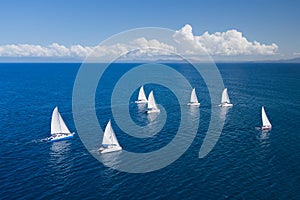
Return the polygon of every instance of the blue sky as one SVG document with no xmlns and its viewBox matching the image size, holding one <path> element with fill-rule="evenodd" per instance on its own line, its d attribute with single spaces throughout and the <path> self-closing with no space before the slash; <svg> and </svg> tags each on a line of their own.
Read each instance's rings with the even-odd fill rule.
<svg viewBox="0 0 300 200">
<path fill-rule="evenodd" d="M 277 52 L 282 57 L 290 57 L 300 52 L 300 42 L 299 38 L 300 32 L 300 14 L 299 10 L 300 6 L 300 1 L 273 1 L 269 0 L 233 1 L 210 0 L 204 1 L 195 0 L 193 1 L 162 1 L 160 0 L 142 1 L 135 0 L 127 1 L 116 0 L 104 1 L 89 0 L 85 1 L 60 1 L 56 0 L 48 1 L 36 0 L 20 1 L 12 0 L 10 1 L 1 1 L 0 5 L 0 45 L 17 44 L 27 44 L 47 46 L 53 43 L 68 46 L 77 44 L 91 46 L 95 45 L 114 34 L 133 28 L 154 26 L 178 30 L 188 23 L 192 26 L 194 35 L 200 35 L 207 31 L 211 34 L 217 32 L 224 32 L 234 29 L 240 32 L 246 37 L 248 41 L 257 41 L 263 44 L 270 45 L 274 43 L 279 46 Z"/>
</svg>

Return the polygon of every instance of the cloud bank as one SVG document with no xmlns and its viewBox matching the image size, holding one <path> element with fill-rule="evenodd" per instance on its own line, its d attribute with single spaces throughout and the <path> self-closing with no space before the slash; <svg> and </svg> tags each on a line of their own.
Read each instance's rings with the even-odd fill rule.
<svg viewBox="0 0 300 200">
<path fill-rule="evenodd" d="M 126 43 L 119 43 L 111 45 L 83 46 L 78 44 L 67 47 L 57 43 L 53 43 L 47 46 L 24 44 L 16 44 L 0 45 L 0 57 L 66 57 L 83 58 L 91 54 L 99 56 L 108 59 L 117 56 L 123 56 L 123 58 L 132 59 L 144 57 L 167 56 L 168 52 L 174 52 L 186 56 L 192 56 L 194 57 L 208 54 L 212 56 L 228 56 L 251 55 L 275 55 L 279 47 L 274 43 L 269 45 L 254 41 L 248 41 L 246 37 L 243 36 L 242 32 L 233 29 L 225 32 L 217 32 L 210 34 L 206 32 L 201 35 L 194 35 L 191 26 L 187 24 L 179 30 L 175 31 L 172 39 L 176 45 L 163 43 L 157 39 L 148 40 L 142 37 L 130 41 Z"/>
<path fill-rule="evenodd" d="M 276 53 L 279 47 L 274 43 L 270 45 L 262 44 L 256 41 L 250 42 L 242 35 L 242 33 L 236 30 L 229 30 L 225 32 L 218 32 L 211 34 L 207 32 L 203 33 L 202 35 L 198 36 L 193 35 L 192 31 L 192 27 L 190 25 L 186 25 L 179 30 L 175 32 L 174 37 L 175 41 L 181 44 L 186 47 L 185 49 L 187 54 L 200 54 L 206 52 L 211 55 L 231 56 L 234 55 L 272 55 Z"/>
</svg>

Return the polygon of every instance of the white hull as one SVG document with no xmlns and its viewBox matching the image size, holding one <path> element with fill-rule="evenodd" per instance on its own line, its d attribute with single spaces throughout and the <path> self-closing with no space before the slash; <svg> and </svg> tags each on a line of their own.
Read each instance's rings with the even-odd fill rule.
<svg viewBox="0 0 300 200">
<path fill-rule="evenodd" d="M 272 128 L 272 126 L 263 126 L 262 125 L 261 130 L 271 130 Z"/>
<path fill-rule="evenodd" d="M 122 147 L 118 146 L 113 146 L 103 147 L 104 146 L 100 147 L 98 151 L 102 154 L 107 153 L 118 151 L 121 151 L 122 149 Z"/>
<path fill-rule="evenodd" d="M 145 111 L 148 113 L 146 114 L 155 113 L 160 113 L 160 110 L 158 109 L 153 109 Z"/>
<path fill-rule="evenodd" d="M 146 100 L 138 100 L 134 102 L 137 104 L 145 104 L 149 102 Z"/>
<path fill-rule="evenodd" d="M 192 102 L 194 103 L 189 103 L 186 105 L 191 106 L 200 106 L 200 103 Z"/>
<path fill-rule="evenodd" d="M 223 103 L 218 106 L 223 107 L 232 107 L 233 105 L 234 104 L 227 103 Z"/>
<path fill-rule="evenodd" d="M 50 142 L 61 141 L 59 140 L 64 140 L 68 139 L 73 138 L 73 137 L 75 133 L 70 133 L 66 134 L 58 134 L 52 135 L 49 139 Z"/>
</svg>

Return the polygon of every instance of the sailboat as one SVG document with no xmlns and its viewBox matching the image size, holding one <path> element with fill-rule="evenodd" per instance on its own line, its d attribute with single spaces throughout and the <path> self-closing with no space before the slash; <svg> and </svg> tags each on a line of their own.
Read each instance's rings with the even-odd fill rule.
<svg viewBox="0 0 300 200">
<path fill-rule="evenodd" d="M 191 93 L 190 100 L 191 101 L 187 104 L 190 106 L 200 106 L 200 102 L 199 104 L 195 89 L 194 87 Z"/>
<path fill-rule="evenodd" d="M 65 123 L 60 114 L 58 110 L 58 107 L 54 107 L 56 108 L 53 110 L 51 122 L 51 136 L 49 139 L 50 143 L 51 142 L 72 138 L 75 133 L 71 133 Z"/>
<path fill-rule="evenodd" d="M 272 126 L 266 114 L 264 107 L 262 105 L 262 122 L 263 126 L 260 128 L 263 130 L 271 130 L 272 128 Z"/>
<path fill-rule="evenodd" d="M 148 106 L 147 113 L 159 113 L 160 111 L 160 110 L 157 106 L 153 93 L 153 91 L 151 91 L 148 98 Z"/>
<path fill-rule="evenodd" d="M 234 105 L 230 103 L 230 100 L 228 95 L 227 88 L 225 88 L 222 93 L 221 104 L 218 106 L 225 107 L 231 107 Z"/>
<path fill-rule="evenodd" d="M 99 149 L 100 153 L 106 153 L 118 151 L 122 150 L 122 148 L 119 144 L 114 131 L 111 125 L 111 120 L 109 120 L 108 124 L 106 126 L 104 133 L 101 147 Z"/>
<path fill-rule="evenodd" d="M 139 92 L 138 96 L 138 100 L 134 102 L 138 104 L 143 103 L 147 103 L 148 102 L 145 94 L 143 86 L 141 86 Z"/>
</svg>

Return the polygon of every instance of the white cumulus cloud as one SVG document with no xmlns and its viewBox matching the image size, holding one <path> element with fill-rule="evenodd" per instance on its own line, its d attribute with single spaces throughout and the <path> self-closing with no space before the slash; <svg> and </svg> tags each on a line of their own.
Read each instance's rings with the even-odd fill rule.
<svg viewBox="0 0 300 200">
<path fill-rule="evenodd" d="M 70 55 L 73 56 L 84 57 L 88 55 L 93 52 L 93 49 L 95 48 L 87 46 L 85 47 L 81 45 L 72 45 L 69 50 L 70 50 Z"/>
<path fill-rule="evenodd" d="M 111 58 L 120 57 L 128 59 L 132 59 L 144 57 L 156 57 L 163 56 L 172 58 L 172 52 L 186 56 L 191 56 L 196 57 L 208 53 L 209 55 L 226 56 L 251 55 L 275 55 L 279 47 L 275 44 L 265 44 L 255 41 L 248 41 L 246 37 L 243 36 L 242 32 L 235 30 L 229 30 L 225 32 L 219 32 L 211 33 L 205 32 L 201 35 L 194 35 L 191 26 L 187 24 L 179 30 L 175 31 L 172 38 L 173 42 L 170 44 L 160 41 L 159 38 L 151 39 L 147 39 L 143 37 L 137 38 L 126 43 L 118 43 L 110 45 L 85 46 L 77 44 L 68 47 L 57 43 L 53 43 L 46 46 L 27 44 L 14 44 L 0 45 L 0 57 L 66 57 L 83 58 L 89 55 L 91 55 L 109 60 Z"/>
<path fill-rule="evenodd" d="M 176 43 L 177 42 L 179 44 L 177 48 L 178 51 L 180 51 L 180 53 L 189 54 L 202 54 L 206 52 L 206 48 L 201 44 L 197 38 L 197 36 L 194 36 L 192 32 L 192 28 L 191 26 L 187 24 L 182 28 L 174 33 L 173 37 Z"/>
<path fill-rule="evenodd" d="M 256 41 L 251 42 L 246 39 L 242 34 L 242 33 L 236 30 L 229 30 L 225 32 L 217 32 L 210 34 L 206 32 L 201 35 L 197 36 L 192 33 L 192 27 L 189 25 L 185 25 L 184 27 L 174 33 L 173 37 L 176 42 L 181 45 L 183 52 L 190 54 L 196 54 L 201 53 L 205 51 L 211 55 L 221 55 L 225 56 L 240 55 L 272 55 L 276 53 L 279 47 L 274 43 L 270 45 L 262 44 Z"/>
</svg>

